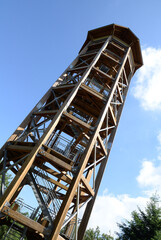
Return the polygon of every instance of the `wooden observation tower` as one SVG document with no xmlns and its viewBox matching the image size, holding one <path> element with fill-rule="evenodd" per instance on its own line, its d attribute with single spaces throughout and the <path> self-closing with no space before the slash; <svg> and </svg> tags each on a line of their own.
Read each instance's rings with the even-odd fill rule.
<svg viewBox="0 0 161 240">
<path fill-rule="evenodd" d="M 1 238 L 4 240 L 12 239 L 12 236 L 20 240 L 26 239 L 31 240 L 55 240 L 59 239 L 82 240 L 97 194 L 99 187 L 108 159 L 127 93 L 131 78 L 137 69 L 142 66 L 142 57 L 140 47 L 139 40 L 130 29 L 114 24 L 92 30 L 88 32 L 87 38 L 75 60 L 70 65 L 42 98 L 16 130 L 11 136 L 1 149 L 0 156 L 1 191 L 0 206 L 0 226 L 4 225 L 8 226 L 8 232 Z M 25 203 L 25 197 L 23 200 L 19 198 L 21 192 L 27 192 L 29 188 L 35 198 L 36 206 L 35 206 L 31 197 L 30 205 Z M 13 179 L 9 185 L 5 185 L 6 174 L 12 173 Z"/>
</svg>

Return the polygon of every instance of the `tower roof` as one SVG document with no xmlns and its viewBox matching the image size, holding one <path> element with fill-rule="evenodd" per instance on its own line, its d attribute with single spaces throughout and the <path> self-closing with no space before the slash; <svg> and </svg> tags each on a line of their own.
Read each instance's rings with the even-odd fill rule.
<svg viewBox="0 0 161 240">
<path fill-rule="evenodd" d="M 131 46 L 134 58 L 135 63 L 136 65 L 136 69 L 140 68 L 143 64 L 143 61 L 141 51 L 140 42 L 138 38 L 136 36 L 129 28 L 125 27 L 116 24 L 112 24 L 110 25 L 109 25 L 95 29 L 88 31 L 87 38 L 81 49 L 82 50 L 86 45 L 91 40 L 112 35 L 118 38 L 127 44 Z"/>
</svg>

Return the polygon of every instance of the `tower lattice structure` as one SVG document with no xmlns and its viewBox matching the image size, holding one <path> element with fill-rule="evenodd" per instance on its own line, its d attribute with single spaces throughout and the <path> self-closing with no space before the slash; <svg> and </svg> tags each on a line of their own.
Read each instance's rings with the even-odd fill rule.
<svg viewBox="0 0 161 240">
<path fill-rule="evenodd" d="M 48 240 L 67 239 L 82 240 L 96 198 L 112 145 L 126 97 L 131 79 L 137 69 L 142 66 L 142 58 L 139 40 L 130 29 L 114 24 L 89 31 L 85 42 L 76 58 L 56 81 L 28 115 L 4 145 L 1 149 L 0 156 L 1 191 L 0 206 L 0 225 L 8 225 L 8 232 L 3 236 L 3 240 L 11 239 L 12 234 L 20 240 L 26 239 L 35 240 L 44 239 Z M 21 192 L 25 191 L 29 188 L 32 192 L 36 200 L 36 206 L 32 204 L 32 197 L 29 205 L 19 198 Z M 5 185 L 7 174 L 12 172 L 13 179 L 9 185 Z"/>
</svg>

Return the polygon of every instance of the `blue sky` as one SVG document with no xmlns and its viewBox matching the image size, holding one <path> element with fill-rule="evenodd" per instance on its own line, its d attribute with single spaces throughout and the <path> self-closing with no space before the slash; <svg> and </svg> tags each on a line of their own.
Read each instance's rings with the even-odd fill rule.
<svg viewBox="0 0 161 240">
<path fill-rule="evenodd" d="M 123 0 L 74 0 L 61 0 L 57 1 L 51 0 L 13 0 L 0 0 L 0 6 L 0 107 L 1 111 L 0 126 L 0 147 L 4 143 L 20 123 L 53 83 L 72 61 L 76 56 L 86 38 L 88 30 L 114 23 L 128 27 L 140 38 L 143 53 L 144 67 L 138 71 L 133 78 L 121 119 L 106 170 L 89 226 L 94 227 L 100 225 L 101 230 L 105 232 L 111 230 L 112 234 L 116 229 L 116 221 L 120 221 L 123 218 L 129 217 L 131 210 L 135 209 L 137 205 L 144 206 L 147 200 L 156 189 L 161 196 L 161 129 L 161 54 L 161 17 L 160 13 L 161 5 L 161 0 L 152 1 L 138 0 L 133 1 Z M 103 222 L 102 217 L 105 210 L 107 211 L 106 217 Z"/>
</svg>

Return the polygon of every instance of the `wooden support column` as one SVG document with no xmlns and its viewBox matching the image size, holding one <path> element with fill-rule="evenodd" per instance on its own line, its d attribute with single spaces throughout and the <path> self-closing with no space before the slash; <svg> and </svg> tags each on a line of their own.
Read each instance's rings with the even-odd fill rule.
<svg viewBox="0 0 161 240">
<path fill-rule="evenodd" d="M 96 179 L 95 194 L 94 196 L 87 205 L 79 228 L 78 239 L 78 240 L 82 240 L 83 239 L 90 216 L 95 202 L 99 188 L 106 166 L 111 149 L 111 148 L 107 151 L 104 147 L 101 139 L 99 134 L 98 136 L 98 140 L 101 145 L 102 148 L 106 157 L 105 158 L 101 163 L 98 171 Z M 113 142 L 117 129 L 118 125 L 125 101 L 130 83 L 131 78 L 133 74 L 133 72 L 132 72 L 129 77 L 128 82 L 129 83 L 127 88 L 126 89 L 125 93 L 124 91 L 124 96 L 125 96 L 123 104 L 121 105 L 118 113 L 117 124 L 115 128 L 114 127 L 110 136 L 109 141 L 110 143 L 114 143 Z M 112 145 L 111 146 L 112 148 Z"/>
</svg>

